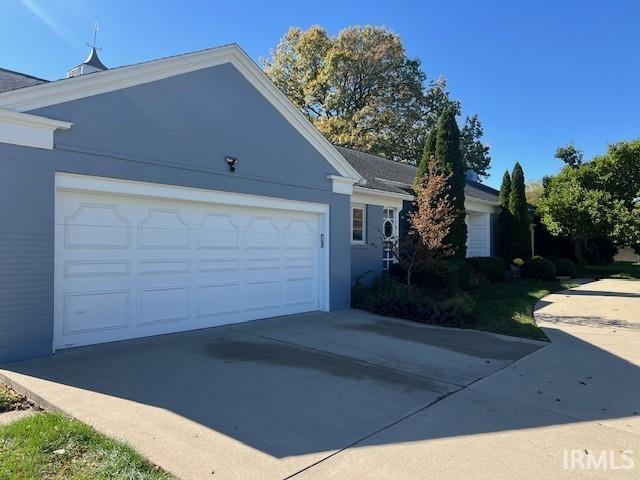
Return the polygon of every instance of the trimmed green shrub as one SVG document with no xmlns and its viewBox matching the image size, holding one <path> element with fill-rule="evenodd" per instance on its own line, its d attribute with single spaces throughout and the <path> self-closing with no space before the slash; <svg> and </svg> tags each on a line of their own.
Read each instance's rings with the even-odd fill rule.
<svg viewBox="0 0 640 480">
<path fill-rule="evenodd" d="M 474 271 L 492 281 L 500 281 L 504 279 L 505 271 L 507 267 L 506 263 L 502 258 L 496 257 L 472 257 L 466 259 L 466 261 Z"/>
<path fill-rule="evenodd" d="M 464 292 L 459 291 L 450 295 L 435 294 L 417 286 L 409 287 L 405 284 L 397 281 L 389 275 L 384 274 L 373 282 L 371 288 L 359 282 L 352 290 L 352 307 L 361 309 L 384 315 L 411 320 L 419 322 L 446 326 L 463 327 L 472 324 L 471 316 L 473 311 L 474 303 L 470 296 Z"/>
<path fill-rule="evenodd" d="M 425 289 L 438 291 L 453 292 L 460 289 L 464 290 L 468 289 L 470 284 L 471 268 L 465 261 L 454 259 L 447 259 L 445 260 L 434 260 L 416 270 L 412 275 L 412 284 Z M 406 279 L 406 272 L 402 266 L 395 264 L 389 267 L 389 275 L 399 282 L 404 283 Z"/>
<path fill-rule="evenodd" d="M 545 280 L 554 280 L 556 277 L 556 269 L 554 265 L 550 260 L 539 257 L 535 257 L 526 261 L 520 270 L 521 276 L 525 278 Z"/>
<path fill-rule="evenodd" d="M 575 277 L 577 273 L 577 267 L 575 263 L 571 260 L 567 258 L 553 258 L 547 257 L 547 260 L 551 261 L 554 265 L 556 269 L 556 275 L 560 276 L 564 276 Z"/>
</svg>

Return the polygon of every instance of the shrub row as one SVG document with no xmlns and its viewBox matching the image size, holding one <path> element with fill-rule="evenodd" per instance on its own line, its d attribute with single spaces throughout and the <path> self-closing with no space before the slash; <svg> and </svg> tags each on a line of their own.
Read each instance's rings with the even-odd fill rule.
<svg viewBox="0 0 640 480">
<path fill-rule="evenodd" d="M 445 292 L 436 293 L 417 287 L 410 287 L 386 274 L 373 281 L 372 287 L 368 287 L 359 281 L 352 291 L 352 307 L 361 309 L 384 315 L 444 326 L 461 327 L 468 326 L 471 322 L 471 315 L 475 304 L 466 292 L 459 291 L 452 294 Z"/>
<path fill-rule="evenodd" d="M 450 259 L 430 261 L 412 274 L 412 284 L 424 288 L 432 290 L 440 290 L 448 292 L 454 292 L 461 289 L 466 290 L 478 283 L 503 280 L 507 263 L 502 259 L 495 257 L 474 257 L 463 260 Z M 395 279 L 402 283 L 406 282 L 406 271 L 399 264 L 393 264 L 389 270 L 389 274 Z"/>
<path fill-rule="evenodd" d="M 500 281 L 504 279 L 505 271 L 507 267 L 506 263 L 502 258 L 496 257 L 472 257 L 465 260 L 471 267 L 473 271 L 483 276 L 490 281 Z"/>
</svg>

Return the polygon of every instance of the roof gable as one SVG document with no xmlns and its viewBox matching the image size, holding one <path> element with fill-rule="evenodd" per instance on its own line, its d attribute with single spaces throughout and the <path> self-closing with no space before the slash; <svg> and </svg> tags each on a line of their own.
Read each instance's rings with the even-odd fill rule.
<svg viewBox="0 0 640 480">
<path fill-rule="evenodd" d="M 15 91 L 0 93 L 0 108 L 20 112 L 25 112 L 163 79 L 227 63 L 232 64 L 286 119 L 342 176 L 357 181 L 361 179 L 360 175 L 343 157 L 326 138 L 322 135 L 266 76 L 238 45 L 234 44 L 129 66 L 121 67 L 25 88 Z"/>
</svg>

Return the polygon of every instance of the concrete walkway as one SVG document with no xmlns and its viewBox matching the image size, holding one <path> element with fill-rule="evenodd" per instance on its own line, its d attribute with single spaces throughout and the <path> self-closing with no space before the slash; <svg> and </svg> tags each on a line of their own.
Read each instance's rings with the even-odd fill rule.
<svg viewBox="0 0 640 480">
<path fill-rule="evenodd" d="M 536 317 L 552 343 L 502 370 L 466 387 L 426 409 L 301 473 L 295 479 L 362 479 L 373 480 L 394 478 L 417 479 L 569 479 L 639 479 L 640 472 L 640 281 L 602 280 L 544 298 L 537 306 Z M 601 461 L 598 468 L 592 463 L 589 469 L 588 457 Z"/>
</svg>

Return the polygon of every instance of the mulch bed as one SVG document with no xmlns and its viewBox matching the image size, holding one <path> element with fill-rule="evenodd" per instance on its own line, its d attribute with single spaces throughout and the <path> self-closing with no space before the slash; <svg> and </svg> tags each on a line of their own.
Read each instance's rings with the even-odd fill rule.
<svg viewBox="0 0 640 480">
<path fill-rule="evenodd" d="M 7 385 L 0 382 L 0 413 L 19 410 L 27 410 L 31 409 L 40 410 L 38 406 L 24 396 L 20 394 Z"/>
</svg>

